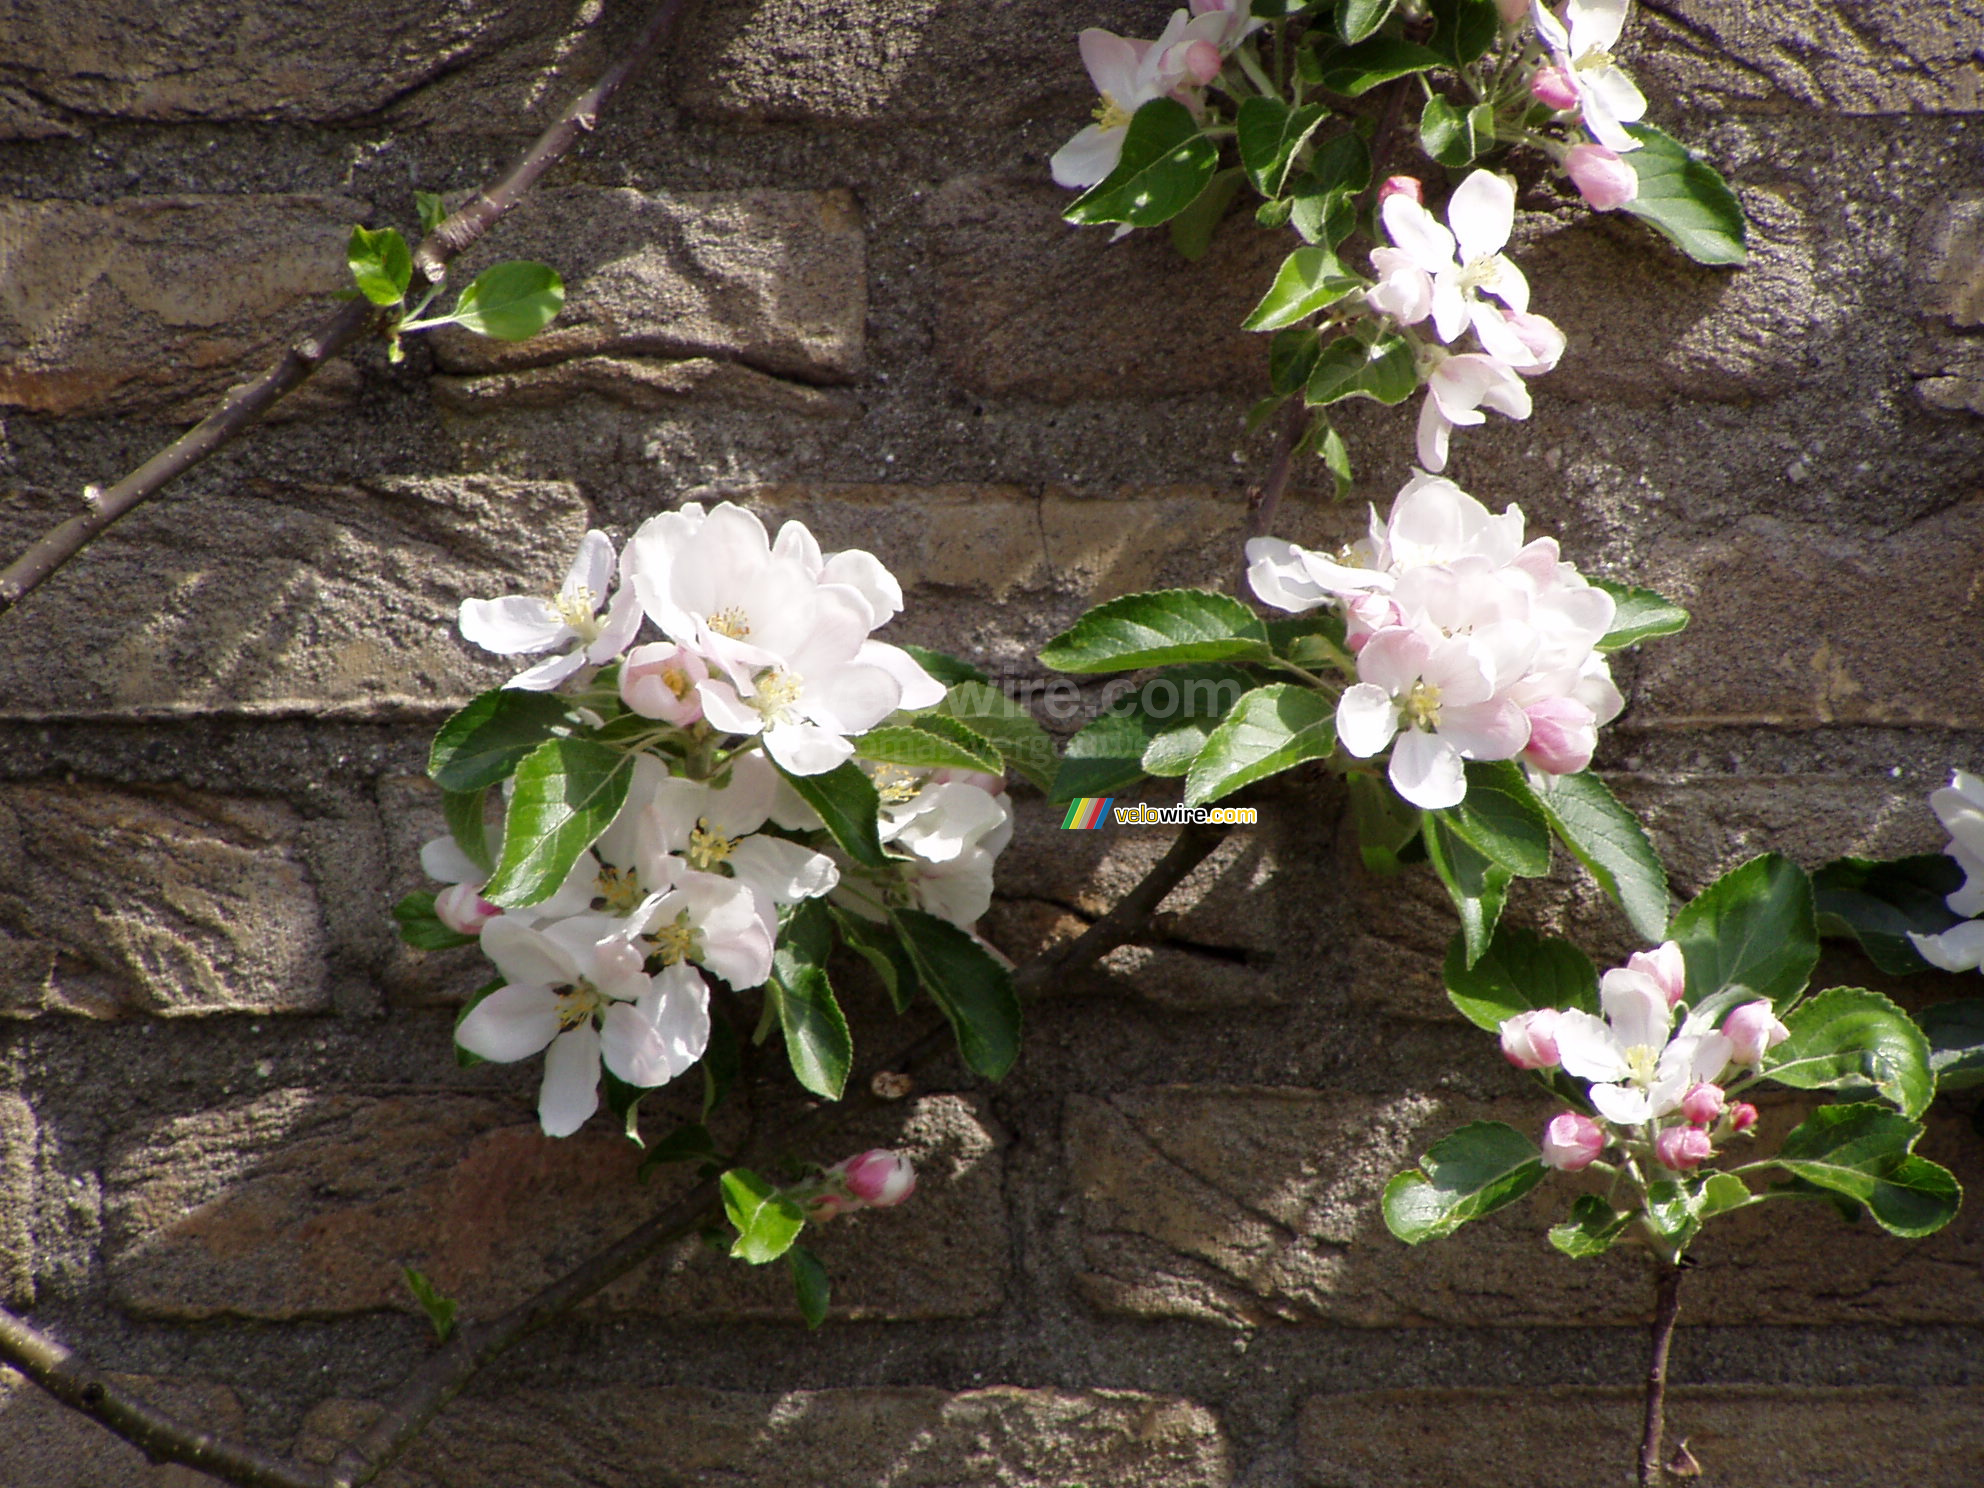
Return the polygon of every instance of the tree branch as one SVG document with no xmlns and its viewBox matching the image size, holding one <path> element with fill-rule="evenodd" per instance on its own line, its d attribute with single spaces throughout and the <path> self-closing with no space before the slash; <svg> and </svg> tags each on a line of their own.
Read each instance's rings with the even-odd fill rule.
<svg viewBox="0 0 1984 1488">
<path fill-rule="evenodd" d="M 1294 453 L 1306 426 L 1308 409 L 1299 398 L 1287 404 L 1269 470 L 1260 490 L 1250 503 L 1246 534 L 1248 540 L 1267 535 L 1275 520 L 1279 504 L 1291 479 Z M 1243 544 L 1243 554 L 1235 592 L 1244 599 L 1248 594 L 1247 575 L 1249 564 Z"/>
<path fill-rule="evenodd" d="M 1665 1480 L 1661 1451 L 1664 1428 L 1664 1399 L 1670 1347 L 1678 1315 L 1681 1268 L 1663 1259 L 1657 1259 L 1655 1316 L 1651 1333 L 1651 1352 L 1646 1387 L 1643 1432 L 1638 1465 L 1638 1488 L 1659 1488 Z"/>
<path fill-rule="evenodd" d="M 93 539 L 172 481 L 241 435 L 326 362 L 380 327 L 382 310 L 363 300 L 347 304 L 288 350 L 276 366 L 255 381 L 232 389 L 219 409 L 106 491 L 85 493 L 85 511 L 48 531 L 0 573 L 0 615 L 14 607 Z M 425 285 L 440 281 L 448 261 L 467 249 L 512 208 L 581 135 L 593 129 L 605 104 L 664 40 L 684 0 L 661 0 L 635 39 L 589 90 L 575 98 L 502 179 L 483 190 L 429 233 L 413 254 L 414 272 Z"/>
</svg>

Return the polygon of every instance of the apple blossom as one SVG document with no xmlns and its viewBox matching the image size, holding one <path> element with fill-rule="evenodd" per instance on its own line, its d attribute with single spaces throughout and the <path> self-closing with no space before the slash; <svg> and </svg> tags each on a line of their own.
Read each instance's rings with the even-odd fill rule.
<svg viewBox="0 0 1984 1488">
<path fill-rule="evenodd" d="M 1713 1154 L 1713 1147 L 1709 1135 L 1698 1127 L 1690 1125 L 1678 1125 L 1663 1129 L 1656 1136 L 1654 1142 L 1655 1155 L 1663 1166 L 1676 1171 L 1692 1171 Z"/>
<path fill-rule="evenodd" d="M 1433 348 L 1426 377 L 1427 391 L 1418 423 L 1416 449 L 1421 465 L 1434 474 L 1446 468 L 1452 427 L 1480 425 L 1486 421 L 1484 407 L 1518 420 L 1527 419 L 1533 406 L 1530 394 L 1514 367 L 1486 354 L 1444 354 Z"/>
<path fill-rule="evenodd" d="M 1668 1008 L 1675 1008 L 1685 997 L 1685 962 L 1679 943 L 1668 941 L 1653 950 L 1633 953 L 1624 967 L 1607 971 L 1601 981 L 1601 987 L 1624 988 L 1630 986 L 1662 998 Z"/>
<path fill-rule="evenodd" d="M 1130 121 L 1141 106 L 1169 93 L 1179 82 L 1178 76 L 1166 70 L 1167 59 L 1174 64 L 1184 59 L 1169 56 L 1182 39 L 1187 25 L 1186 12 L 1179 10 L 1156 42 L 1131 40 L 1099 28 L 1084 29 L 1077 39 L 1082 60 L 1100 97 L 1092 123 L 1081 130 L 1050 159 L 1050 170 L 1057 185 L 1085 190 L 1106 178 L 1117 166 Z"/>
<path fill-rule="evenodd" d="M 709 668 L 702 658 L 686 646 L 674 643 L 654 643 L 633 648 L 625 657 L 619 676 L 619 689 L 622 702 L 635 713 L 686 728 L 702 719 L 702 703 L 696 687 L 710 676 Z"/>
<path fill-rule="evenodd" d="M 1617 66 L 1612 51 L 1623 30 L 1629 0 L 1566 0 L 1564 21 L 1549 11 L 1541 0 L 1533 0 L 1532 18 L 1539 36 L 1573 89 L 1584 126 L 1603 145 L 1620 154 L 1639 148 L 1639 143 L 1622 127 L 1643 118 L 1647 102 L 1626 72 Z"/>
<path fill-rule="evenodd" d="M 1732 1132 L 1740 1133 L 1748 1131 L 1756 1125 L 1759 1114 L 1757 1109 L 1753 1104 L 1746 1102 L 1736 1102 L 1729 1106 L 1726 1114 Z"/>
<path fill-rule="evenodd" d="M 1564 70 L 1551 64 L 1537 68 L 1531 79 L 1531 92 L 1536 99 L 1550 109 L 1561 112 L 1577 108 L 1579 95 Z M 1524 10 L 1527 14 L 1527 0 L 1524 0 Z"/>
<path fill-rule="evenodd" d="M 1767 1051 L 1789 1037 L 1789 1029 L 1776 1018 L 1771 1001 L 1761 999 L 1734 1008 L 1724 1021 L 1722 1033 L 1731 1046 L 1731 1058 L 1741 1065 L 1758 1065 Z"/>
<path fill-rule="evenodd" d="M 1563 1069 L 1590 1082 L 1587 1096 L 1603 1117 L 1622 1125 L 1639 1125 L 1674 1111 L 1693 1084 L 1717 1079 L 1730 1060 L 1733 1042 L 1723 1034 L 1697 1032 L 1690 1023 L 1673 1036 L 1672 1010 L 1654 977 L 1626 969 L 1626 974 L 1609 973 L 1601 982 L 1602 1019 L 1580 1010 L 1564 1010 L 1554 1027 Z"/>
<path fill-rule="evenodd" d="M 588 531 L 556 595 L 550 599 L 514 594 L 491 600 L 463 600 L 457 621 L 463 638 L 486 650 L 507 655 L 526 655 L 555 650 L 559 653 L 511 677 L 505 688 L 548 692 L 587 664 L 600 665 L 624 652 L 640 625 L 640 610 L 624 578 L 609 605 L 606 595 L 614 567 L 613 544 L 602 531 Z"/>
<path fill-rule="evenodd" d="M 1569 148 L 1564 159 L 1564 168 L 1586 203 L 1597 211 L 1613 210 L 1636 199 L 1639 192 L 1638 174 L 1634 166 L 1614 151 L 1598 144 L 1582 144 Z"/>
<path fill-rule="evenodd" d="M 1969 920 L 1936 935 L 1907 932 L 1910 940 L 1919 955 L 1932 966 L 1951 972 L 1972 971 L 1984 966 L 1984 920 Z"/>
<path fill-rule="evenodd" d="M 502 908 L 481 897 L 478 886 L 467 883 L 454 883 L 437 893 L 434 900 L 435 916 L 449 929 L 464 935 L 476 935 L 487 922 L 503 913 Z"/>
<path fill-rule="evenodd" d="M 1945 897 L 1950 912 L 1970 918 L 1984 913 L 1984 778 L 1962 770 L 1955 770 L 1950 785 L 1937 790 L 1930 795 L 1930 806 L 1949 835 L 1944 851 L 1966 871 L 1966 884 Z"/>
<path fill-rule="evenodd" d="M 1723 1114 L 1726 1103 L 1724 1093 L 1718 1085 L 1708 1082 L 1701 1082 L 1691 1088 L 1682 1099 L 1680 1110 L 1689 1122 L 1699 1126 L 1709 1125 Z"/>
<path fill-rule="evenodd" d="M 1541 1143 L 1541 1160 L 1547 1166 L 1560 1171 L 1574 1172 L 1583 1170 L 1600 1156 L 1608 1140 L 1603 1128 L 1589 1117 L 1578 1113 L 1564 1112 L 1552 1118 L 1546 1125 Z"/>
<path fill-rule="evenodd" d="M 1529 741 L 1520 757 L 1549 775 L 1575 774 L 1587 768 L 1596 749 L 1597 737 L 1597 719 L 1588 707 L 1568 697 L 1551 696 L 1528 705 L 1523 709 L 1530 725 Z"/>
<path fill-rule="evenodd" d="M 682 865 L 698 873 L 727 875 L 763 897 L 760 914 L 775 924 L 777 907 L 828 893 L 839 879 L 833 859 L 802 844 L 760 832 L 774 811 L 781 782 L 769 761 L 749 753 L 734 760 L 726 784 L 669 777 L 656 782 L 637 827 L 642 880 L 653 883 L 671 882 Z"/>
<path fill-rule="evenodd" d="M 1559 1014 L 1556 1009 L 1544 1008 L 1523 1012 L 1501 1022 L 1500 1027 L 1501 1047 L 1509 1062 L 1522 1069 L 1554 1068 L 1559 1062 L 1559 1053 L 1553 1030 Z"/>
<path fill-rule="evenodd" d="M 837 1176 L 851 1198 L 868 1207 L 892 1207 L 906 1201 L 915 1191 L 917 1176 L 912 1162 L 899 1153 L 886 1149 L 873 1149 L 843 1160 L 827 1169 L 829 1176 Z"/>
</svg>

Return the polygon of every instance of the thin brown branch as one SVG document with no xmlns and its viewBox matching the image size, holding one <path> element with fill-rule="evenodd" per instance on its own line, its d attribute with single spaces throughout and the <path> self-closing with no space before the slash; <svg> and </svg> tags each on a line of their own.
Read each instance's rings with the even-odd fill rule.
<svg viewBox="0 0 1984 1488">
<path fill-rule="evenodd" d="M 1638 1464 L 1638 1488 L 1660 1488 L 1665 1481 L 1661 1450 L 1664 1433 L 1664 1400 L 1670 1347 L 1678 1315 L 1681 1268 L 1661 1258 L 1656 1263 L 1656 1310 L 1651 1332 L 1651 1352 L 1646 1386 L 1644 1424 Z"/>
<path fill-rule="evenodd" d="M 1266 477 L 1259 491 L 1250 503 L 1247 530 L 1249 540 L 1267 535 L 1274 524 L 1279 505 L 1292 476 L 1294 454 L 1307 424 L 1308 408 L 1299 398 L 1288 404 L 1284 411 L 1273 457 Z M 1243 545 L 1243 555 L 1235 592 L 1244 599 L 1248 592 L 1246 578 L 1248 567 Z"/>
<path fill-rule="evenodd" d="M 380 327 L 383 313 L 367 302 L 357 301 L 344 306 L 294 346 L 264 376 L 232 390 L 219 409 L 106 491 L 85 495 L 85 511 L 49 530 L 0 573 L 0 615 L 14 607 L 93 539 L 182 474 L 232 442 L 326 362 Z M 661 0 L 634 40 L 589 90 L 576 97 L 499 182 L 482 190 L 423 239 L 413 256 L 417 283 L 438 283 L 449 261 L 469 247 L 514 206 L 579 137 L 593 129 L 604 106 L 667 35 L 685 0 Z"/>
</svg>

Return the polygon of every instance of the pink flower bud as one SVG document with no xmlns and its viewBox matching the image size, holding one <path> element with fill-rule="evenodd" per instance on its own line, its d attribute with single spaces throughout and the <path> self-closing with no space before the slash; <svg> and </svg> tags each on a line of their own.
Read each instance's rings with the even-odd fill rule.
<svg viewBox="0 0 1984 1488">
<path fill-rule="evenodd" d="M 1655 1139 L 1655 1155 L 1663 1166 L 1676 1171 L 1688 1171 L 1697 1167 L 1713 1153 L 1712 1143 L 1706 1132 L 1692 1125 L 1670 1127 L 1659 1132 Z"/>
<path fill-rule="evenodd" d="M 849 1196 L 861 1205 L 873 1207 L 892 1207 L 911 1197 L 916 1185 L 916 1173 L 909 1159 L 889 1149 L 874 1149 L 844 1160 L 828 1170 L 829 1177 L 837 1176 Z"/>
<path fill-rule="evenodd" d="M 1587 706 L 1567 697 L 1551 697 L 1531 704 L 1524 709 L 1530 723 L 1530 738 L 1521 758 L 1549 774 L 1562 775 L 1579 773 L 1589 765 L 1597 742 L 1595 716 Z"/>
<path fill-rule="evenodd" d="M 1732 1058 L 1737 1064 L 1754 1065 L 1760 1063 L 1764 1054 L 1789 1036 L 1789 1029 L 1774 1016 L 1772 1005 L 1768 1000 L 1759 1000 L 1738 1007 L 1730 1013 L 1721 1030 L 1731 1041 L 1733 1048 Z"/>
<path fill-rule="evenodd" d="M 1532 76 L 1530 87 L 1534 97 L 1548 108 L 1558 111 L 1567 111 L 1578 107 L 1578 96 L 1568 76 L 1559 67 L 1546 65 L 1538 69 Z"/>
<path fill-rule="evenodd" d="M 1544 1165 L 1561 1171 L 1574 1172 L 1588 1167 L 1603 1151 L 1607 1141 L 1604 1131 L 1594 1120 L 1581 1114 L 1566 1112 L 1556 1116 L 1546 1125 L 1541 1144 Z"/>
<path fill-rule="evenodd" d="M 1755 1106 L 1747 1102 L 1739 1101 L 1729 1106 L 1726 1113 L 1732 1132 L 1744 1132 L 1755 1126 L 1759 1114 Z"/>
<path fill-rule="evenodd" d="M 1683 1097 L 1680 1108 L 1690 1123 L 1699 1126 L 1707 1126 L 1716 1120 L 1722 1113 L 1725 1107 L 1725 1097 L 1721 1087 L 1709 1082 L 1700 1082 L 1693 1086 Z"/>
<path fill-rule="evenodd" d="M 635 648 L 625 657 L 619 677 L 619 691 L 626 706 L 639 715 L 686 727 L 702 719 L 702 704 L 695 685 L 709 677 L 709 670 L 702 658 L 687 648 L 669 643 L 654 643 Z"/>
<path fill-rule="evenodd" d="M 1605 147 L 1594 144 L 1582 144 L 1571 148 L 1564 159 L 1565 168 L 1587 204 L 1597 211 L 1613 210 L 1636 199 L 1639 187 L 1637 173 L 1632 164 Z"/>
<path fill-rule="evenodd" d="M 460 935 L 477 935 L 486 922 L 504 913 L 500 907 L 481 897 L 479 893 L 480 884 L 457 883 L 449 886 L 435 894 L 435 915 L 446 927 Z"/>
<path fill-rule="evenodd" d="M 1196 40 L 1188 43 L 1172 47 L 1165 55 L 1164 70 L 1172 75 L 1186 79 L 1198 86 L 1205 86 L 1218 77 L 1222 66 L 1222 59 L 1216 46 L 1206 40 Z"/>
<path fill-rule="evenodd" d="M 1423 205 L 1423 184 L 1416 178 L 1403 175 L 1395 175 L 1388 178 L 1381 184 L 1377 199 L 1380 207 L 1392 196 L 1402 195 L 1409 197 L 1413 202 Z"/>
<path fill-rule="evenodd" d="M 1685 996 L 1685 961 L 1679 943 L 1668 941 L 1651 951 L 1634 953 L 1628 960 L 1626 968 L 1649 977 L 1662 992 L 1670 1009 L 1680 1003 Z"/>
<path fill-rule="evenodd" d="M 860 1207 L 848 1199 L 836 1193 L 826 1192 L 817 1195 L 804 1203 L 804 1211 L 809 1222 L 825 1222 Z"/>
<path fill-rule="evenodd" d="M 1523 1012 L 1503 1021 L 1500 1026 L 1501 1043 L 1504 1054 L 1513 1065 L 1524 1069 L 1552 1068 L 1558 1065 L 1560 1058 L 1554 1029 L 1560 1016 L 1558 1010 L 1545 1008 Z"/>
<path fill-rule="evenodd" d="M 1531 8 L 1530 0 L 1497 0 L 1497 7 L 1502 23 L 1506 26 L 1517 26 L 1530 17 Z"/>
</svg>

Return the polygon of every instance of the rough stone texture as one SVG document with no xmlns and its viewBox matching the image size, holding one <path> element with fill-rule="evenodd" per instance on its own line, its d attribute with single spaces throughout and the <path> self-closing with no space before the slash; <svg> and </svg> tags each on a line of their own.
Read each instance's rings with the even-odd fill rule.
<svg viewBox="0 0 1984 1488">
<path fill-rule="evenodd" d="M 1984 192 L 1958 192 L 1938 204 L 1918 225 L 1911 247 L 1914 287 L 1922 315 L 1930 322 L 1911 363 L 1919 392 L 1929 406 L 1946 411 L 1984 412 L 1984 337 L 1976 333 L 1984 323 Z"/>
<path fill-rule="evenodd" d="M 298 819 L 281 803 L 171 791 L 138 793 L 51 784 L 0 789 L 0 1014 L 21 1017 L 55 1009 L 106 1018 L 137 1011 L 159 1016 L 322 1011 L 330 1005 L 325 966 L 326 943 L 312 875 L 298 852 Z"/>
<path fill-rule="evenodd" d="M 690 402 L 825 418 L 849 418 L 856 411 L 843 396 L 764 374 L 739 364 L 708 358 L 665 360 L 660 358 L 589 356 L 540 368 L 476 377 L 437 376 L 431 383 L 436 403 L 455 412 L 481 413 L 500 409 L 559 408 L 581 395 L 593 395 L 630 409 L 651 412 L 673 411 Z"/>
<path fill-rule="evenodd" d="M 1239 1325 L 1316 1320 L 1365 1326 L 1638 1323 L 1650 1308 L 1643 1258 L 1623 1249 L 1595 1261 L 1553 1264 L 1543 1231 L 1562 1218 L 1568 1201 L 1561 1185 L 1545 1184 L 1520 1203 L 1440 1244 L 1408 1249 L 1389 1237 L 1377 1209 L 1384 1184 L 1442 1134 L 1471 1120 L 1496 1118 L 1530 1130 L 1549 1113 L 1542 1102 L 1513 1100 L 1491 1106 L 1434 1091 L 1376 1098 L 1348 1092 L 1194 1087 L 1133 1090 L 1102 1099 L 1070 1097 L 1066 1119 L 1073 1179 L 1081 1204 L 1084 1298 L 1109 1311 L 1145 1317 L 1188 1317 Z M 1690 1275 L 1691 1315 L 1725 1325 L 1865 1321 L 1984 1320 L 1984 1291 L 1972 1278 L 1984 1251 L 1984 1223 L 1968 1211 L 1933 1240 L 1905 1242 L 1819 1212 L 1784 1214 L 1762 1207 L 1718 1222 L 1693 1247 L 1702 1265 Z M 1920 1150 L 1974 1182 L 1980 1171 L 1976 1147 L 1962 1119 L 1933 1112 Z M 1760 1130 L 1765 1151 L 1797 1119 L 1798 1109 L 1774 1104 Z"/>
<path fill-rule="evenodd" d="M 1984 66 L 1976 52 L 1976 39 L 1984 27 L 1984 6 L 1973 0 L 1926 6 L 1903 0 L 1688 0 L 1642 9 L 1644 37 L 1632 62 L 1643 77 L 1676 92 L 1704 91 L 1734 102 L 1776 104 L 1787 98 L 1805 106 L 1840 114 L 1974 112 L 1984 107 Z"/>
<path fill-rule="evenodd" d="M 1561 1386 L 1525 1391 L 1478 1389 L 1376 1391 L 1316 1397 L 1301 1409 L 1298 1452 L 1304 1488 L 1451 1488 L 1461 1471 L 1469 1488 L 1580 1488 L 1630 1482 L 1637 1459 L 1642 1405 L 1634 1390 Z M 1974 1389 L 1790 1389 L 1735 1386 L 1668 1390 L 1669 1451 L 1683 1438 L 1701 1466 L 1703 1485 L 1752 1485 L 1763 1488 L 1822 1483 L 1827 1488 L 1967 1488 L 1984 1456 L 1984 1393 Z"/>
<path fill-rule="evenodd" d="M 1103 1483 L 1124 1488 L 1225 1488 L 1232 1480 L 1227 1447 L 1213 1414 L 1185 1399 L 1132 1392 L 997 1388 L 958 1393 L 918 1388 L 797 1391 L 782 1395 L 592 1386 L 581 1390 L 522 1394 L 465 1402 L 443 1419 L 402 1465 L 379 1479 L 383 1488 L 441 1488 L 484 1483 L 528 1483 L 534 1488 L 627 1488 L 658 1481 L 686 1488 L 835 1488 L 872 1481 L 909 1488 L 1074 1488 Z M 362 1429 L 377 1408 L 332 1400 L 311 1413 L 297 1455 L 328 1463 L 340 1442 Z"/>
<path fill-rule="evenodd" d="M 514 1102 L 469 1095 L 359 1096 L 290 1089 L 159 1123 L 116 1142 L 106 1173 L 110 1279 L 118 1303 L 139 1316 L 181 1319 L 228 1317 L 282 1319 L 415 1307 L 400 1277 L 405 1264 L 423 1271 L 471 1317 L 507 1309 L 657 1209 L 690 1181 L 675 1167 L 645 1186 L 633 1182 L 641 1152 L 601 1122 L 562 1142 L 546 1138 Z M 820 1227 L 816 1247 L 834 1277 L 834 1306 L 840 1317 L 965 1317 L 997 1306 L 1007 1263 L 1002 1230 L 999 1144 L 981 1108 L 962 1097 L 931 1097 L 877 1113 L 862 1129 L 843 1134 L 850 1147 L 891 1144 L 912 1155 L 924 1177 L 914 1211 L 878 1212 Z M 609 1290 L 608 1309 L 653 1315 L 797 1320 L 788 1279 L 779 1267 L 755 1274 L 690 1242 Z"/>
<path fill-rule="evenodd" d="M 10 1095 L 0 1095 L 0 1301 L 10 1306 L 25 1306 L 33 1302 L 35 1290 L 35 1252 L 31 1217 L 33 1213 L 38 1132 L 33 1110 L 26 1102 Z"/>
<path fill-rule="evenodd" d="M 328 295 L 348 281 L 343 249 L 351 223 L 367 218 L 366 204 L 336 195 L 127 197 L 101 206 L 62 201 L 0 200 L 0 407 L 63 415 L 140 413 L 191 422 L 229 385 L 258 374 L 289 340 L 329 313 Z M 357 378 L 341 362 L 293 396 L 320 407 L 351 393 Z"/>
<path fill-rule="evenodd" d="M 505 343 L 450 327 L 434 333 L 435 355 L 448 372 L 469 373 L 529 367 L 569 358 L 631 353 L 721 357 L 773 374 L 813 382 L 848 382 L 861 371 L 867 288 L 863 229 L 857 205 L 848 191 L 801 192 L 773 190 L 683 193 L 565 188 L 534 193 L 506 221 L 499 247 L 486 241 L 464 256 L 457 276 L 460 284 L 497 259 L 538 259 L 558 268 L 568 294 L 554 325 L 526 342 Z"/>
<path fill-rule="evenodd" d="M 9 1488 L 210 1488 L 215 1479 L 182 1466 L 148 1464 L 141 1453 L 103 1428 L 59 1404 L 21 1374 L 0 1367 L 0 1431 Z M 195 1380 L 112 1373 L 110 1381 L 155 1406 L 221 1435 L 239 1434 L 245 1417 L 235 1393 L 224 1386 Z"/>
<path fill-rule="evenodd" d="M 509 674 L 502 662 L 466 645 L 454 631 L 460 600 L 516 592 L 553 593 L 589 518 L 571 485 L 491 476 L 372 478 L 347 487 L 254 481 L 219 496 L 156 500 L 125 521 L 23 604 L 16 619 L 50 638 L 42 648 L 0 651 L 0 716 L 42 716 L 436 710 L 499 682 Z M 60 507 L 37 499 L 0 510 L 0 541 L 13 542 L 40 529 Z M 115 605 L 89 603 L 85 595 L 116 593 Z"/>
</svg>

